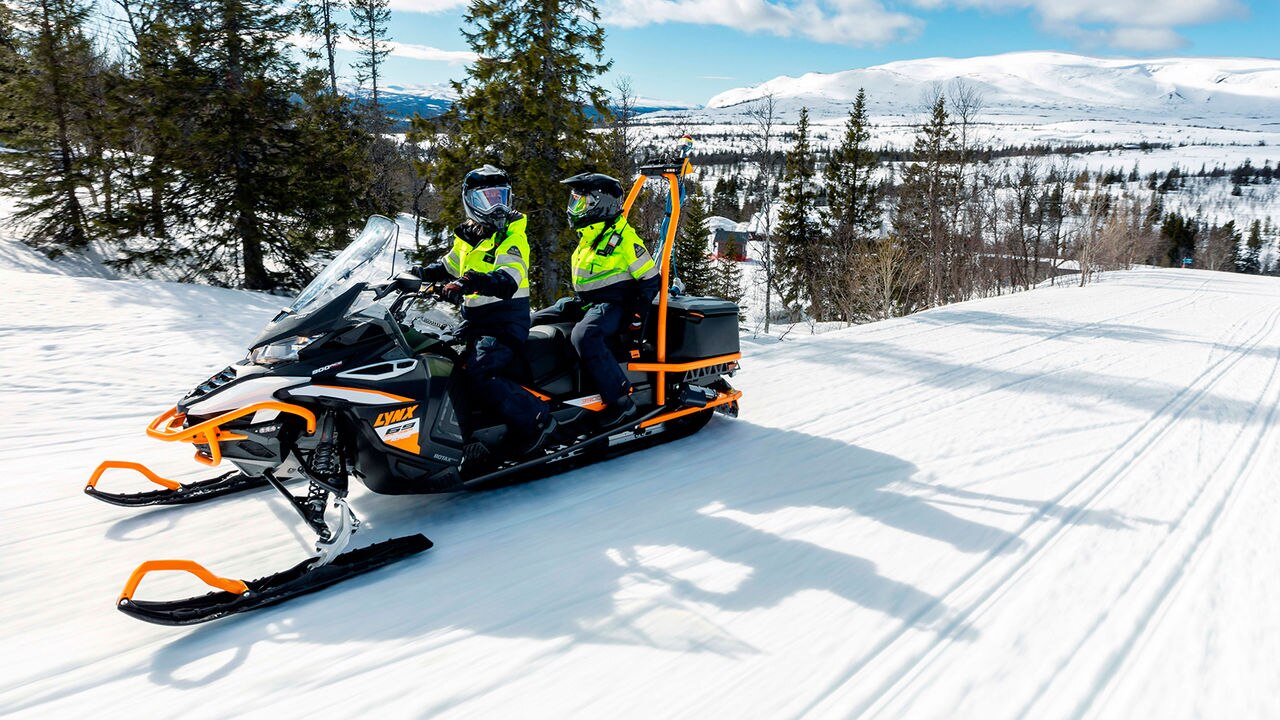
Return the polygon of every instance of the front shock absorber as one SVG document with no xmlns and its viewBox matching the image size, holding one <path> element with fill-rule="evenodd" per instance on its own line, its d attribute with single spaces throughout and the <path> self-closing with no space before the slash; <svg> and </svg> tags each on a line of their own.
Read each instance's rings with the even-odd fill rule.
<svg viewBox="0 0 1280 720">
<path fill-rule="evenodd" d="M 326 412 L 320 417 L 316 432 L 318 442 L 311 456 L 309 469 L 310 473 L 308 493 L 304 502 L 306 519 L 319 533 L 323 539 L 328 539 L 329 532 L 324 520 L 324 516 L 330 493 L 334 493 L 341 497 L 346 496 L 346 481 L 342 458 L 337 443 L 337 434 L 334 419 L 334 414 L 331 410 Z"/>
</svg>

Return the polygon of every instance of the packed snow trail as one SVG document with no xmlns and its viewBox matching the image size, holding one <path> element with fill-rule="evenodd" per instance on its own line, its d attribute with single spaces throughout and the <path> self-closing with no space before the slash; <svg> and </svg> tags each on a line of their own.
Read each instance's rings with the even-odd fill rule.
<svg viewBox="0 0 1280 720">
<path fill-rule="evenodd" d="M 365 523 L 356 544 L 422 531 L 438 544 L 423 556 L 282 606 L 190 629 L 146 626 L 114 610 L 112 604 L 131 568 L 146 558 L 192 557 L 223 576 L 253 578 L 304 558 L 310 538 L 278 497 L 262 491 L 191 507 L 133 511 L 96 503 L 80 493 L 89 472 L 102 458 L 143 460 L 182 480 L 202 475 L 182 449 L 145 439 L 144 424 L 210 373 L 238 357 L 281 299 L 210 288 L 53 275 L 35 261 L 0 273 L 8 292 L 0 313 L 0 372 L 6 378 L 0 428 L 0 591 L 0 716 L 298 716 L 314 712 L 443 717 L 1280 717 L 1280 623 L 1277 619 L 1280 470 L 1280 282 L 1194 270 L 1115 272 L 1089 288 L 1060 287 L 969 303 L 814 337 L 747 346 L 736 384 L 746 392 L 741 419 L 718 418 L 692 438 L 541 481 L 488 493 L 384 498 L 357 487 L 351 503 Z M 199 593 L 191 580 L 159 575 L 144 582 L 139 598 Z"/>
</svg>

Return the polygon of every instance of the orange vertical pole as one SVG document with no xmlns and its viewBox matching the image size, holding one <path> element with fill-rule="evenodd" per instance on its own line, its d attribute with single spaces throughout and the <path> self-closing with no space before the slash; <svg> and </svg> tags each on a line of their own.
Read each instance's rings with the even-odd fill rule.
<svg viewBox="0 0 1280 720">
<path fill-rule="evenodd" d="M 657 337 L 657 363 L 666 363 L 667 317 L 670 282 L 670 261 L 681 210 L 679 191 L 679 175 L 667 173 L 663 176 L 668 182 L 672 209 L 668 224 L 667 233 L 664 243 L 660 267 L 662 285 L 659 303 Z M 657 372 L 657 405 L 665 405 L 665 370 Z"/>
<path fill-rule="evenodd" d="M 623 217 L 627 217 L 632 206 L 637 198 L 647 179 L 647 177 L 642 173 L 635 180 L 625 200 L 623 207 Z"/>
</svg>

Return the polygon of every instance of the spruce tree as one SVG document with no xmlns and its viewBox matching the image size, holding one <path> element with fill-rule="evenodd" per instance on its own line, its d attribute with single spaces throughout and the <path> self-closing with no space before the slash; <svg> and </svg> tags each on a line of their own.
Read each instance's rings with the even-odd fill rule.
<svg viewBox="0 0 1280 720">
<path fill-rule="evenodd" d="M 172 264 L 184 254 L 186 248 L 170 241 L 171 229 L 190 227 L 202 202 L 198 198 L 182 196 L 181 188 L 185 179 L 176 166 L 175 157 L 194 150 L 184 139 L 192 111 L 203 104 L 200 85 L 193 81 L 193 61 L 180 44 L 184 12 L 179 0 L 115 0 L 124 17 L 127 33 L 122 35 L 121 51 L 123 67 L 118 90 L 111 98 L 107 122 L 118 157 L 116 169 L 119 201 L 114 212 L 104 222 L 108 235 L 124 238 L 150 237 L 158 241 L 148 244 L 134 242 L 121 249 L 120 265 L 142 267 Z"/>
<path fill-rule="evenodd" d="M 24 60 L 19 53 L 19 37 L 14 14 L 7 0 L 0 0 L 0 144 L 7 145 L 13 142 L 21 126 L 19 115 L 19 84 L 17 80 L 26 67 Z"/>
<path fill-rule="evenodd" d="M 1245 249 L 1242 253 L 1238 266 L 1240 272 L 1255 274 L 1261 274 L 1261 255 L 1263 243 L 1261 230 L 1263 224 L 1256 218 L 1250 225 L 1248 236 Z"/>
<path fill-rule="evenodd" d="M 743 296 L 741 271 L 737 258 L 741 254 L 736 242 L 730 241 L 714 262 L 710 288 L 708 294 L 733 302 L 740 305 Z"/>
<path fill-rule="evenodd" d="M 88 68 L 95 62 L 92 46 L 84 30 L 90 7 L 79 0 L 34 0 L 17 16 L 21 53 L 27 64 L 27 71 L 18 75 L 10 92 L 21 125 L 13 141 L 23 153 L 4 174 L 5 185 L 18 191 L 18 208 L 13 220 L 22 224 L 28 242 L 55 255 L 67 250 L 86 247 L 90 239 L 89 217 L 78 193 L 92 182 L 83 147 L 84 131 L 78 124 L 86 104 Z"/>
<path fill-rule="evenodd" d="M 777 248 L 776 260 L 783 302 L 794 308 L 806 303 L 811 318 L 826 319 L 823 279 L 828 276 L 829 256 L 825 235 L 818 220 L 817 206 L 816 159 L 809 142 L 809 121 L 807 108 L 801 108 L 795 141 L 786 155 L 781 190 L 781 205 L 773 238 Z"/>
<path fill-rule="evenodd" d="M 877 154 L 871 150 L 870 126 L 866 112 L 866 93 L 860 88 L 848 118 L 840 144 L 832 151 L 824 172 L 828 206 L 826 217 L 829 230 L 834 232 L 843 231 L 854 241 L 867 241 L 879 233 L 881 216 L 881 195 L 875 176 L 879 164 Z"/>
<path fill-rule="evenodd" d="M 325 63 L 326 75 L 330 91 L 334 95 L 338 94 L 335 50 L 340 39 L 347 27 L 338 20 L 339 15 L 346 7 L 344 0 L 305 0 L 298 5 L 303 15 L 303 30 L 309 34 L 317 36 L 321 42 L 320 59 Z"/>
<path fill-rule="evenodd" d="M 913 145 L 913 160 L 903 171 L 893 225 L 895 234 L 900 238 L 911 263 L 922 269 L 924 286 L 904 292 L 904 310 L 908 312 L 961 299 L 955 277 L 958 266 L 971 260 L 955 252 L 955 233 L 949 220 L 959 197 L 961 178 L 957 166 L 959 151 L 944 97 L 939 96 L 933 104 L 929 120 L 920 128 Z"/>
<path fill-rule="evenodd" d="M 684 284 L 684 294 L 697 296 L 710 294 L 712 288 L 714 268 L 708 252 L 708 234 L 706 223 L 709 217 L 706 201 L 698 185 L 694 184 L 683 203 L 679 231 L 673 253 L 676 274 Z"/>
<path fill-rule="evenodd" d="M 844 320 L 852 322 L 856 316 L 871 314 L 870 295 L 859 290 L 859 271 L 868 266 L 880 230 L 882 193 L 875 176 L 879 166 L 877 154 L 872 151 L 865 92 L 860 88 L 845 125 L 845 131 L 838 146 L 833 149 L 823 172 L 828 205 L 824 218 L 827 231 L 830 237 L 830 260 L 824 285 L 832 290 L 833 308 Z"/>
<path fill-rule="evenodd" d="M 710 211 L 712 215 L 725 217 L 737 221 L 741 220 L 742 207 L 739 202 L 740 178 L 737 174 L 727 177 L 723 176 L 717 179 L 713 192 L 713 197 Z"/>
<path fill-rule="evenodd" d="M 353 21 L 347 35 L 356 45 L 357 59 L 352 65 L 361 88 L 369 87 L 371 112 L 381 116 L 379 100 L 380 70 L 390 50 L 387 40 L 387 26 L 390 19 L 389 0 L 350 0 L 350 9 Z M 375 122 L 375 131 L 379 130 L 382 122 Z"/>
<path fill-rule="evenodd" d="M 585 0 L 473 0 L 466 14 L 464 37 L 479 59 L 468 67 L 468 79 L 453 85 L 460 98 L 444 119 L 445 141 L 430 175 L 443 200 L 445 215 L 450 222 L 462 221 L 459 185 L 467 170 L 490 162 L 511 174 L 517 209 L 528 215 L 528 236 L 532 252 L 531 279 L 534 300 L 547 302 L 568 290 L 568 275 L 564 271 L 576 235 L 567 230 L 564 210 L 568 194 L 558 181 L 587 169 L 609 173 L 607 139 L 590 132 L 598 115 L 609 117 L 605 94 L 596 81 L 611 65 L 603 59 L 605 38 L 596 4 Z"/>
</svg>

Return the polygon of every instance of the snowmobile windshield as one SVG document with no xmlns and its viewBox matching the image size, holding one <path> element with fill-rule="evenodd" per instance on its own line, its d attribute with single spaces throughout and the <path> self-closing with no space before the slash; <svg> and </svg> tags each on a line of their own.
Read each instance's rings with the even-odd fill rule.
<svg viewBox="0 0 1280 720">
<path fill-rule="evenodd" d="M 382 282 L 394 277 L 399 229 L 395 222 L 385 217 L 375 215 L 370 217 L 361 233 L 309 284 L 305 287 L 286 312 L 292 315 L 305 315 L 325 305 L 357 284 Z"/>
</svg>

